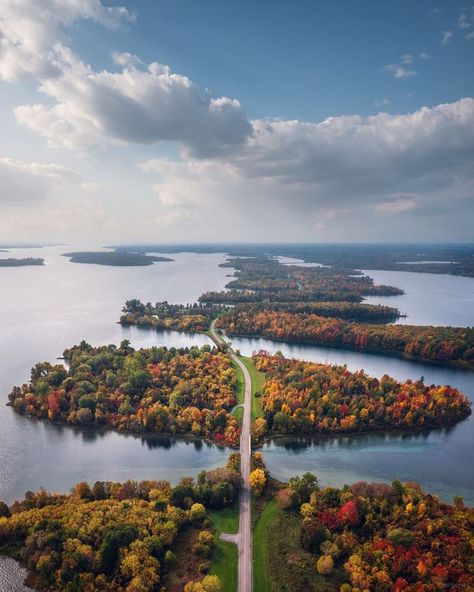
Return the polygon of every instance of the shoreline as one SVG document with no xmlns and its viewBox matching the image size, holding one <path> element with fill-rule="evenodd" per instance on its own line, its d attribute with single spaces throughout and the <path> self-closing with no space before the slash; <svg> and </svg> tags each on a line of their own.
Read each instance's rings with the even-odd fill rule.
<svg viewBox="0 0 474 592">
<path fill-rule="evenodd" d="M 471 412 L 465 417 L 454 422 L 445 425 L 429 426 L 403 427 L 394 427 L 386 429 L 382 428 L 378 429 L 377 428 L 357 430 L 344 432 L 338 431 L 330 433 L 320 433 L 308 432 L 296 434 L 288 434 L 272 433 L 266 436 L 262 441 L 257 443 L 253 442 L 252 447 L 257 449 L 261 449 L 267 444 L 275 440 L 288 439 L 297 442 L 306 438 L 314 441 L 318 439 L 323 440 L 347 438 L 353 438 L 359 436 L 366 436 L 382 434 L 385 435 L 404 435 L 419 434 L 425 432 L 428 434 L 436 430 L 443 430 L 453 428 L 457 425 L 469 419 L 473 413 Z"/>
<path fill-rule="evenodd" d="M 157 432 L 147 431 L 142 432 L 134 431 L 129 429 L 123 430 L 116 428 L 100 425 L 82 426 L 61 421 L 48 419 L 44 417 L 38 417 L 15 411 L 12 404 L 9 402 L 5 405 L 11 408 L 15 414 L 28 420 L 35 422 L 42 422 L 56 427 L 72 429 L 77 431 L 105 433 L 110 432 L 125 435 L 123 436 L 150 437 L 158 437 L 162 436 L 169 439 L 175 438 L 185 440 L 205 443 L 214 445 L 220 448 L 227 448 L 233 450 L 238 450 L 239 446 L 212 440 L 203 436 L 198 436 L 188 433 Z"/>
<path fill-rule="evenodd" d="M 392 350 L 385 350 L 369 348 L 361 348 L 342 345 L 331 345 L 323 342 L 305 341 L 293 341 L 264 335 L 236 334 L 230 334 L 226 333 L 230 338 L 259 339 L 264 339 L 278 343 L 299 346 L 322 347 L 334 350 L 351 351 L 359 353 L 366 353 L 382 357 L 388 357 L 402 359 L 413 362 L 426 364 L 441 367 L 455 368 L 470 372 L 474 372 L 474 367 L 462 362 L 451 360 L 447 361 L 431 360 L 408 354 L 404 352 L 399 352 Z M 331 363 L 328 365 L 342 365 L 344 364 Z"/>
</svg>

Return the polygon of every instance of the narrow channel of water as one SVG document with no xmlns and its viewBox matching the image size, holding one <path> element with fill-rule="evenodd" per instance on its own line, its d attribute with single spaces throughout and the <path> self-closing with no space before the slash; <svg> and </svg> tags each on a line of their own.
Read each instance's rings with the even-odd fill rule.
<svg viewBox="0 0 474 592">
<path fill-rule="evenodd" d="M 313 439 L 309 438 L 293 439 L 276 439 L 263 447 L 267 467 L 274 476 L 284 481 L 296 473 L 313 472 L 317 474 L 322 484 L 339 486 L 361 480 L 390 482 L 395 479 L 420 482 L 426 490 L 436 494 L 449 501 L 456 495 L 462 495 L 467 503 L 474 505 L 474 421 L 471 417 L 449 429 L 415 433 L 369 434 L 338 438 Z M 370 375 L 378 377 L 387 374 L 399 380 L 411 379 L 416 380 L 423 376 L 428 384 L 449 384 L 461 390 L 474 402 L 474 372 L 370 354 L 319 347 L 292 345 L 264 339 L 234 338 L 230 342 L 245 356 L 261 350 L 272 352 L 281 351 L 286 357 L 325 363 L 345 364 L 353 371 L 363 368 Z"/>
</svg>

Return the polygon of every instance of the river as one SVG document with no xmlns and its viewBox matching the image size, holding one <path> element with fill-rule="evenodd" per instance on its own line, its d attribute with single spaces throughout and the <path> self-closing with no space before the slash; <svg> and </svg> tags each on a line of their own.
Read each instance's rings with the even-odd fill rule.
<svg viewBox="0 0 474 592">
<path fill-rule="evenodd" d="M 31 367 L 38 361 L 55 359 L 66 348 L 84 339 L 93 344 L 117 343 L 128 338 L 135 347 L 157 345 L 180 346 L 209 343 L 207 336 L 157 332 L 122 327 L 116 323 L 125 299 L 136 298 L 146 301 L 192 302 L 205 290 L 221 290 L 228 280 L 229 269 L 217 267 L 225 255 L 182 253 L 170 255 L 176 261 L 144 267 L 111 267 L 71 263 L 60 253 L 75 250 L 95 250 L 91 247 L 69 246 L 37 249 L 16 249 L 2 256 L 44 257 L 47 265 L 40 267 L 0 268 L 0 498 L 9 503 L 42 486 L 54 491 L 66 491 L 78 481 L 167 478 L 175 483 L 181 476 L 222 465 L 229 450 L 197 441 L 127 435 L 111 432 L 85 431 L 56 426 L 19 416 L 4 404 L 12 385 L 27 381 Z M 321 440 L 275 440 L 264 447 L 265 460 L 271 473 L 280 480 L 308 470 L 317 474 L 321 484 L 340 485 L 361 480 L 374 481 L 417 480 L 428 490 L 449 501 L 455 495 L 462 495 L 467 503 L 474 505 L 474 421 L 470 419 L 449 430 L 439 430 L 411 435 L 371 435 Z M 368 271 L 378 282 L 399 286 L 407 292 L 403 296 L 371 300 L 391 303 L 410 315 L 409 322 L 462 325 L 474 325 L 474 279 L 432 274 Z M 474 400 L 474 373 L 363 353 L 277 343 L 266 340 L 233 338 L 233 345 L 247 355 L 261 348 L 271 351 L 281 350 L 287 356 L 333 363 L 346 363 L 351 370 L 362 368 L 376 377 L 386 373 L 398 379 L 425 377 L 426 382 L 456 385 Z M 9 560 L 0 557 L 0 582 L 2 591 L 21 590 L 22 571 L 15 577 Z"/>
</svg>

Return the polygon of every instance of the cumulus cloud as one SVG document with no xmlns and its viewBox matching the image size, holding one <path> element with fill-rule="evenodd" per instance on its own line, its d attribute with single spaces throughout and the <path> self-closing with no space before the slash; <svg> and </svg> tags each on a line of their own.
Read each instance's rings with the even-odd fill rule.
<svg viewBox="0 0 474 592">
<path fill-rule="evenodd" d="M 41 78 L 55 76 L 61 73 L 63 68 L 61 52 L 62 47 L 61 30 L 79 20 L 89 19 L 109 28 L 116 28 L 126 21 L 133 20 L 134 15 L 122 6 L 112 7 L 105 6 L 98 0 L 40 0 L 2 0 L 0 14 L 0 79 L 12 81 L 32 75 Z"/>
<path fill-rule="evenodd" d="M 64 47 L 61 52 L 63 63 L 67 63 L 60 76 L 45 79 L 39 89 L 57 102 L 52 106 L 41 104 L 16 107 L 15 114 L 19 122 L 41 133 L 52 145 L 69 147 L 89 145 L 102 142 L 127 142 L 150 144 L 162 141 L 179 141 L 189 153 L 201 157 L 227 151 L 244 142 L 251 132 L 251 127 L 239 102 L 225 97 L 215 99 L 185 76 L 172 72 L 168 66 L 154 62 L 143 68 L 139 68 L 136 60 L 131 54 L 115 54 L 115 62 L 125 67 L 117 73 L 104 70 L 97 72 L 82 62 Z"/>
<path fill-rule="evenodd" d="M 5 157 L 0 157 L 0 203 L 7 204 L 22 204 L 36 201 L 46 196 L 54 187 L 62 187 L 75 183 L 80 180 L 80 175 L 76 172 L 57 164 L 49 164 L 34 162 L 27 162 Z"/>
<path fill-rule="evenodd" d="M 205 203 L 213 195 L 215 200 L 238 200 L 243 204 L 246 199 L 286 204 L 288 208 L 305 212 L 320 208 L 345 209 L 352 204 L 364 204 L 380 213 L 399 213 L 412 207 L 413 199 L 409 202 L 397 194 L 426 194 L 442 186 L 447 187 L 457 179 L 467 179 L 472 190 L 474 143 L 474 99 L 466 98 L 455 103 L 423 108 L 407 115 L 392 115 L 384 113 L 369 117 L 353 116 L 333 117 L 318 123 L 277 120 L 253 120 L 253 134 L 240 150 L 214 160 L 189 160 L 178 162 L 163 160 L 148 161 L 140 166 L 143 171 L 157 175 L 153 186 L 163 205 L 175 207 L 180 204 Z"/>
</svg>

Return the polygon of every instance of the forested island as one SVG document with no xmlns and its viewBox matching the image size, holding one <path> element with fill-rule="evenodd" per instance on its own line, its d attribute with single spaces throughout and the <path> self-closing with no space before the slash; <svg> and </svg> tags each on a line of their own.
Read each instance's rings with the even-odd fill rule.
<svg viewBox="0 0 474 592">
<path fill-rule="evenodd" d="M 254 530 L 255 576 L 256 584 L 270 590 L 307 590 L 311 592 L 356 592 L 364 590 L 387 592 L 437 592 L 444 589 L 469 590 L 474 587 L 474 573 L 472 567 L 472 540 L 474 533 L 474 509 L 465 507 L 462 498 L 455 498 L 454 505 L 443 503 L 436 497 L 424 492 L 418 484 L 395 481 L 391 484 L 359 482 L 342 488 L 320 487 L 316 476 L 309 473 L 293 478 L 285 485 L 273 481 L 263 467 L 255 470 L 263 473 L 263 487 L 254 488 L 257 497 L 256 525 Z M 259 468 L 263 465 L 256 459 Z"/>
<path fill-rule="evenodd" d="M 212 245 L 194 245 L 190 244 L 168 245 L 159 245 L 155 244 L 118 246 L 110 247 L 122 251 L 173 253 L 182 252 L 207 253 L 225 253 L 232 257 L 285 257 L 299 259 L 305 262 L 313 262 L 344 271 L 365 269 L 416 272 L 474 277 L 474 245 L 470 244 L 359 244 L 308 244 L 304 243 L 283 245 L 274 243 L 239 245 L 223 243 Z"/>
<path fill-rule="evenodd" d="M 236 403 L 236 374 L 228 354 L 215 347 L 206 346 L 176 349 L 177 348 L 156 347 L 135 351 L 126 340 L 119 347 L 112 345 L 94 348 L 85 342 L 63 352 L 68 364 L 68 370 L 62 365 L 52 365 L 47 362 L 39 363 L 32 369 L 29 383 L 13 389 L 9 396 L 9 404 L 16 411 L 27 416 L 67 423 L 72 426 L 113 428 L 124 431 L 191 435 L 208 439 L 217 443 L 238 446 L 240 432 L 239 422 L 229 411 Z"/>
<path fill-rule="evenodd" d="M 122 315 L 119 322 L 123 325 L 134 325 L 152 328 L 158 330 L 174 330 L 188 332 L 206 332 L 209 328 L 211 321 L 220 314 L 227 310 L 226 306 L 218 305 L 205 305 L 198 303 L 184 305 L 180 304 L 170 304 L 166 301 L 154 304 L 148 303 L 145 304 L 135 298 L 126 302 L 122 310 Z"/>
<path fill-rule="evenodd" d="M 91 486 L 85 482 L 78 483 L 69 494 L 50 494 L 43 489 L 35 493 L 27 492 L 24 500 L 16 502 L 10 507 L 0 501 L 0 553 L 14 558 L 27 568 L 29 573 L 28 582 L 41 592 L 65 591 L 114 592 L 152 592 L 165 589 L 169 592 L 224 592 L 220 578 L 208 573 L 213 570 L 216 534 L 208 511 L 227 508 L 236 502 L 240 486 L 237 455 L 231 455 L 227 467 L 200 473 L 196 479 L 184 478 L 173 488 L 168 481 L 128 481 L 124 483 L 97 481 Z"/>
<path fill-rule="evenodd" d="M 274 259 L 264 256 L 252 258 L 231 258 L 220 266 L 234 268 L 236 278 L 225 284 L 229 291 L 215 292 L 206 292 L 198 299 L 202 302 L 213 302 L 232 303 L 269 301 L 274 302 L 313 301 L 337 301 L 360 302 L 364 296 L 381 296 L 402 295 L 403 291 L 393 286 L 375 285 L 372 279 L 353 269 L 344 271 L 328 267 L 310 267 L 286 266 Z"/>
<path fill-rule="evenodd" d="M 37 258 L 29 257 L 27 258 L 0 258 L 0 267 L 12 267 L 33 266 L 44 265 L 44 258 Z"/>
<path fill-rule="evenodd" d="M 74 263 L 93 264 L 111 266 L 146 266 L 154 264 L 156 262 L 171 262 L 173 259 L 165 257 L 149 255 L 140 253 L 128 252 L 78 252 L 64 253 L 63 256 L 67 257 Z"/>
<path fill-rule="evenodd" d="M 254 438 L 258 443 L 268 436 L 288 434 L 330 434 L 390 430 L 403 430 L 449 426 L 469 417 L 472 406 L 466 396 L 456 389 L 446 386 L 425 385 L 422 380 L 415 382 L 410 380 L 400 383 L 386 375 L 379 379 L 367 376 L 363 371 L 349 372 L 346 367 L 287 359 L 280 355 L 271 355 L 261 352 L 251 358 L 257 370 L 265 374 L 265 380 L 262 386 L 260 404 L 264 415 L 254 420 Z"/>
<path fill-rule="evenodd" d="M 283 309 L 275 310 L 247 305 L 233 309 L 219 319 L 217 324 L 230 335 L 257 336 L 288 342 L 346 348 L 410 356 L 414 358 L 441 363 L 455 364 L 467 368 L 474 368 L 474 328 L 417 326 L 418 325 L 388 325 L 353 323 L 337 318 L 328 318 L 315 314 L 299 312 L 287 312 Z"/>
</svg>

